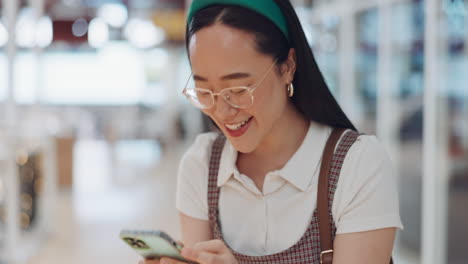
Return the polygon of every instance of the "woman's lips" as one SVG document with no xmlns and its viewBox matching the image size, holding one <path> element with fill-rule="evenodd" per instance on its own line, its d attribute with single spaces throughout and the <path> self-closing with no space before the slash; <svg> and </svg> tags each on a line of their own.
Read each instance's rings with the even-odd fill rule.
<svg viewBox="0 0 468 264">
<path fill-rule="evenodd" d="M 253 119 L 253 117 L 250 117 L 247 122 L 247 123 L 243 125 L 238 129 L 234 130 L 229 128 L 225 125 L 225 127 L 228 133 L 231 137 L 239 137 L 243 135 L 248 129 Z"/>
</svg>

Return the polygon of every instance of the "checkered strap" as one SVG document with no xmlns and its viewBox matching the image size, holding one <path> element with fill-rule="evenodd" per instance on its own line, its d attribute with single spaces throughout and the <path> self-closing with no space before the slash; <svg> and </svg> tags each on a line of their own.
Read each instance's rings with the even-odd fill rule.
<svg viewBox="0 0 468 264">
<path fill-rule="evenodd" d="M 355 141 L 357 137 L 357 133 L 346 133 L 343 139 L 342 136 L 346 131 L 346 129 L 334 129 L 331 134 L 324 149 L 320 171 L 317 196 L 317 203 L 318 219 L 320 238 L 320 249 L 321 247 L 320 257 L 321 263 L 330 264 L 333 262 L 333 242 L 336 231 L 331 210 L 336 186 L 344 159 L 350 147 Z M 341 137 L 342 139 L 337 147 L 336 146 Z M 332 230 L 335 232 L 332 234 Z"/>
<path fill-rule="evenodd" d="M 217 185 L 217 180 L 222 151 L 226 140 L 226 138 L 223 134 L 219 134 L 212 145 L 212 149 L 210 159 L 209 169 L 208 190 L 208 196 L 209 216 L 209 220 L 214 237 L 218 237 L 221 236 L 221 232 L 220 227 L 217 220 L 218 216 L 219 189 Z"/>
</svg>

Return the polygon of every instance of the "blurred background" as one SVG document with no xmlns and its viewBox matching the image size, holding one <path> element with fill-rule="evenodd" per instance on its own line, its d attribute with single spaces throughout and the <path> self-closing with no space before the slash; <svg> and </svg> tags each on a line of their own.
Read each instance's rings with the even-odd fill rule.
<svg viewBox="0 0 468 264">
<path fill-rule="evenodd" d="M 140 257 L 117 238 L 121 228 L 160 229 L 179 239 L 180 234 L 175 202 L 176 171 L 180 157 L 204 127 L 200 112 L 190 106 L 180 94 L 190 71 L 184 46 L 185 12 L 190 0 L 0 0 L 0 264 L 109 263 L 137 263 Z M 398 172 L 401 214 L 405 229 L 398 234 L 394 252 L 395 263 L 468 264 L 468 0 L 295 0 L 294 3 L 320 67 L 335 96 L 361 132 L 377 135 L 386 146 Z"/>
</svg>

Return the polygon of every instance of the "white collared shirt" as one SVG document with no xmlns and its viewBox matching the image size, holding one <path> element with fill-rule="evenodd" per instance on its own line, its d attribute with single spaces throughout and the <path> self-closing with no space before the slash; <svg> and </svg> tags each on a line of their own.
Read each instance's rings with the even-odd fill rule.
<svg viewBox="0 0 468 264">
<path fill-rule="evenodd" d="M 217 184 L 221 188 L 219 202 L 219 215 L 224 237 L 231 248 L 242 254 L 256 256 L 278 253 L 294 245 L 303 235 L 311 221 L 312 214 L 316 207 L 318 178 L 323 150 L 331 131 L 330 127 L 311 122 L 308 132 L 301 146 L 282 169 L 269 172 L 265 177 L 263 190 L 259 190 L 249 177 L 240 173 L 236 167 L 237 152 L 228 140 L 223 148 Z M 396 178 L 389 157 L 375 136 L 361 135 L 350 149 L 344 161 L 334 198 L 332 212 L 337 228 L 337 234 L 366 231 L 390 227 L 403 228 L 400 219 Z M 207 194 L 209 162 L 211 147 L 217 135 L 213 133 L 206 133 L 199 136 L 183 157 L 179 167 L 176 206 L 179 211 L 193 218 L 208 220 Z"/>
</svg>

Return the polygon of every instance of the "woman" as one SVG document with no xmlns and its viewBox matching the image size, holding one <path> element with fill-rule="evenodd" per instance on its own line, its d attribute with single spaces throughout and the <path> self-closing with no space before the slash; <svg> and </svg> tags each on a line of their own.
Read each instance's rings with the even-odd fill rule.
<svg viewBox="0 0 468 264">
<path fill-rule="evenodd" d="M 227 140 L 217 133 L 201 134 L 182 159 L 179 170 L 177 201 L 185 247 L 182 253 L 186 258 L 201 263 L 320 263 L 320 252 L 316 247 L 318 226 L 314 211 L 317 207 L 318 180 L 323 150 L 333 129 L 340 128 L 349 129 L 342 139 L 355 135 L 347 150 L 332 190 L 334 198 L 330 200 L 334 240 L 333 264 L 389 263 L 396 230 L 402 227 L 399 214 L 396 182 L 386 153 L 375 137 L 358 134 L 331 94 L 318 68 L 294 9 L 288 0 L 193 0 L 189 14 L 187 33 L 187 48 L 196 87 L 185 87 L 184 92 L 188 99 L 215 123 Z M 179 263 L 169 259 L 161 259 L 160 263 Z M 142 263 L 152 264 L 158 262 L 148 260 Z"/>
</svg>

